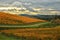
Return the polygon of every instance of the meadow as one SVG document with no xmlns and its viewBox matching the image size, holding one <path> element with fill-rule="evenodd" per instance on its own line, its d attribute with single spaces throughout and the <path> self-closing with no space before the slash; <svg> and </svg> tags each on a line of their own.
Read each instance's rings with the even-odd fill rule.
<svg viewBox="0 0 60 40">
<path fill-rule="evenodd" d="M 27 28 L 15 29 L 8 29 L 0 30 L 0 40 L 59 40 L 60 38 L 60 27 L 58 28 Z"/>
</svg>

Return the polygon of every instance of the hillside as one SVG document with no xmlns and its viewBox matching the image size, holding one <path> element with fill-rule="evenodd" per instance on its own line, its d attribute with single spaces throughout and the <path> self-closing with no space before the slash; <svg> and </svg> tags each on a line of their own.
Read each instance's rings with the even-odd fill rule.
<svg viewBox="0 0 60 40">
<path fill-rule="evenodd" d="M 33 17 L 34 18 L 45 20 L 51 20 L 56 18 L 60 19 L 60 15 L 31 15 L 25 14 L 21 14 L 21 16 Z"/>
<path fill-rule="evenodd" d="M 45 22 L 45 20 L 35 19 L 36 18 L 31 18 L 24 16 L 19 16 L 7 13 L 1 12 L 0 13 L 0 24 L 20 24 L 27 23 L 40 22 Z"/>
</svg>

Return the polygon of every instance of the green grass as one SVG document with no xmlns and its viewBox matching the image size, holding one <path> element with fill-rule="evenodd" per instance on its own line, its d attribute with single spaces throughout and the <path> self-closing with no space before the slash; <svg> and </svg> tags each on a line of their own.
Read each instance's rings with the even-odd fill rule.
<svg viewBox="0 0 60 40">
<path fill-rule="evenodd" d="M 20 24 L 16 25 L 9 25 L 11 24 L 7 25 L 9 24 L 3 25 L 5 24 L 0 24 L 1 27 L 13 27 L 11 28 L 15 27 L 17 28 L 18 27 L 23 28 L 27 27 L 25 28 L 50 28 L 55 27 L 60 25 L 54 23 L 48 22 L 41 22 L 43 23 L 36 22 L 38 23 L 26 24 L 22 24 L 18 25 Z"/>
<path fill-rule="evenodd" d="M 33 37 L 18 37 L 13 35 L 9 35 L 9 36 L 6 34 L 0 34 L 0 40 L 37 40 L 37 38 Z"/>
<path fill-rule="evenodd" d="M 12 37 L 10 37 L 0 34 L 0 40 L 18 40 Z"/>
<path fill-rule="evenodd" d="M 13 35 L 1 34 L 0 35 L 0 40 L 25 40 L 24 37 L 18 37 Z"/>
</svg>

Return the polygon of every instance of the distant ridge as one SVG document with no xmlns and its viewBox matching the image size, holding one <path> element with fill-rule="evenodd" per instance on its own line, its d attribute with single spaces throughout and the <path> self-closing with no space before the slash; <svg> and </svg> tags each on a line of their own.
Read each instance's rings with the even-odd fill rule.
<svg viewBox="0 0 60 40">
<path fill-rule="evenodd" d="M 32 18 L 24 16 L 20 16 L 7 13 L 3 12 L 0 12 L 0 24 L 21 24 L 26 23 L 39 22 L 45 22 L 47 21 L 43 20 Z"/>
</svg>

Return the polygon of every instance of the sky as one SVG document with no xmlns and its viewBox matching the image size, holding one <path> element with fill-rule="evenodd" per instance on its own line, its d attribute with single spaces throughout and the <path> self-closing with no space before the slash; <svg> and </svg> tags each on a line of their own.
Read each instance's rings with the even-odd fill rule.
<svg viewBox="0 0 60 40">
<path fill-rule="evenodd" d="M 48 8 L 52 8 L 58 10 L 60 10 L 60 0 L 0 0 L 0 7 L 1 5 L 5 6 L 9 6 L 10 5 L 14 6 L 18 6 L 31 7 L 41 7 Z"/>
</svg>

